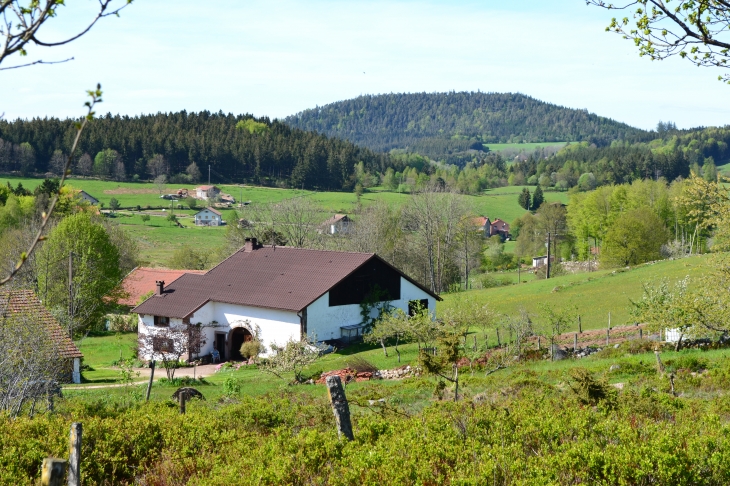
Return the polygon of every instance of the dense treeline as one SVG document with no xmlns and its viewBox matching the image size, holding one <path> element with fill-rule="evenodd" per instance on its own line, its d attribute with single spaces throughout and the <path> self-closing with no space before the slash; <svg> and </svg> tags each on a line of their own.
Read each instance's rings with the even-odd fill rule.
<svg viewBox="0 0 730 486">
<path fill-rule="evenodd" d="M 649 133 L 610 119 L 591 114 L 584 110 L 570 109 L 543 102 L 521 94 L 505 93 L 451 92 L 447 93 L 405 93 L 362 96 L 303 111 L 284 120 L 292 126 L 343 138 L 375 150 L 406 149 L 421 153 L 435 159 L 440 159 L 447 155 L 472 149 L 481 150 L 483 143 L 553 142 L 560 141 L 587 141 L 603 147 L 616 140 L 636 141 L 648 139 Z"/>
<path fill-rule="evenodd" d="M 685 131 L 672 131 L 664 133 L 662 137 L 648 142 L 632 143 L 616 142 L 606 147 L 599 147 L 585 143 L 574 144 L 566 147 L 553 156 L 547 158 L 539 151 L 511 166 L 515 182 L 539 183 L 544 187 L 553 187 L 563 190 L 576 186 L 587 189 L 608 184 L 629 183 L 636 180 L 663 178 L 668 181 L 688 177 L 691 170 L 710 179 L 716 178 L 716 165 L 726 163 L 730 158 L 730 128 L 725 127 Z"/>
<path fill-rule="evenodd" d="M 198 178 L 210 166 L 213 182 L 233 182 L 246 181 L 335 190 L 354 187 L 355 182 L 352 178 L 356 164 L 362 162 L 367 172 L 385 171 L 389 156 L 355 146 L 349 142 L 293 128 L 283 123 L 265 118 L 256 119 L 251 116 L 204 112 L 190 113 L 183 111 L 178 113 L 146 115 L 135 117 L 106 115 L 95 120 L 86 130 L 74 158 L 77 162 L 75 171 L 119 180 L 156 177 L 162 172 L 169 176 L 184 173 L 193 162 L 200 170 L 192 171 Z M 58 172 L 65 151 L 71 147 L 74 134 L 73 120 L 44 119 L 0 121 L 0 171 L 19 171 L 23 174 Z"/>
</svg>

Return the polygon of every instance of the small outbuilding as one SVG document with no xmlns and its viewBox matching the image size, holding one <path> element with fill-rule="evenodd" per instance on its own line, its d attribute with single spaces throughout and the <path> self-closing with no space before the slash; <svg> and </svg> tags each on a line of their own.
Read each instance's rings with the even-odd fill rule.
<svg viewBox="0 0 730 486">
<path fill-rule="evenodd" d="M 82 190 L 80 191 L 79 191 L 76 197 L 87 202 L 92 205 L 97 205 L 99 204 L 99 200 L 86 192 Z"/>
<path fill-rule="evenodd" d="M 195 189 L 196 193 L 196 198 L 205 200 L 212 199 L 216 197 L 220 194 L 220 190 L 217 186 L 211 185 L 204 185 L 198 187 Z"/>
<path fill-rule="evenodd" d="M 324 222 L 321 227 L 324 233 L 335 235 L 336 234 L 348 234 L 351 232 L 353 221 L 345 214 L 335 214 L 333 217 Z"/>
</svg>

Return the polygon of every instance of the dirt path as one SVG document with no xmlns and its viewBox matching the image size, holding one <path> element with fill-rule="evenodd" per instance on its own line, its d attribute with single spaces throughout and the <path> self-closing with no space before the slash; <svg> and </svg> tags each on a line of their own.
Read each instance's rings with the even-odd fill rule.
<svg viewBox="0 0 730 486">
<path fill-rule="evenodd" d="M 202 365 L 195 367 L 177 369 L 175 373 L 175 378 L 188 377 L 204 378 L 213 375 L 217 366 L 213 363 L 208 365 Z M 62 388 L 65 390 L 81 390 L 90 389 L 113 388 L 127 386 L 124 384 L 106 384 L 102 385 L 84 385 L 66 386 Z M 151 372 L 151 368 L 135 368 L 134 371 L 140 373 L 139 378 L 149 378 Z M 164 368 L 158 367 L 155 371 L 155 381 L 166 376 Z M 148 380 L 142 381 L 135 381 L 133 385 L 147 384 Z"/>
</svg>

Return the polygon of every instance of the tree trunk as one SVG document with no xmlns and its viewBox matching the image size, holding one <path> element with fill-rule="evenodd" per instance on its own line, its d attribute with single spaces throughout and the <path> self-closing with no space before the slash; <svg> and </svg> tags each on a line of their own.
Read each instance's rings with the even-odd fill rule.
<svg viewBox="0 0 730 486">
<path fill-rule="evenodd" d="M 383 339 L 380 339 L 380 343 L 383 349 L 385 357 L 388 357 L 388 355 L 386 347 Z"/>
</svg>

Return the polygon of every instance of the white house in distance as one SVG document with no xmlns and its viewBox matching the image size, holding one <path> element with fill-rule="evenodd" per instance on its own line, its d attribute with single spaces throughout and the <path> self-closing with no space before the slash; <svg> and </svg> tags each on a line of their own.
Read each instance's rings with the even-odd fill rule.
<svg viewBox="0 0 730 486">
<path fill-rule="evenodd" d="M 222 213 L 212 208 L 205 208 L 194 215 L 195 225 L 200 226 L 219 226 L 223 224 Z"/>
<path fill-rule="evenodd" d="M 374 254 L 315 250 L 261 245 L 254 239 L 248 239 L 244 247 L 203 275 L 185 274 L 166 287 L 161 281 L 155 294 L 133 310 L 139 317 L 138 329 L 140 336 L 173 326 L 202 325 L 206 342 L 197 354 L 204 356 L 218 349 L 222 360 L 240 358 L 240 345 L 257 335 L 268 351 L 272 344 L 283 345 L 291 339 L 299 340 L 306 335 L 320 341 L 339 339 L 358 334 L 362 321 L 360 304 L 378 289 L 382 301 L 410 313 L 419 304 L 434 312 L 438 297 Z M 153 356 L 139 356 L 143 359 L 153 359 Z"/>
<path fill-rule="evenodd" d="M 346 234 L 350 233 L 351 229 L 352 221 L 346 214 L 335 214 L 334 216 L 326 221 L 322 224 L 322 228 L 326 233 L 334 235 L 335 234 Z"/>
<path fill-rule="evenodd" d="M 196 193 L 196 198 L 206 200 L 215 198 L 220 193 L 220 189 L 213 185 L 204 185 L 198 187 L 195 189 Z"/>
</svg>

